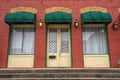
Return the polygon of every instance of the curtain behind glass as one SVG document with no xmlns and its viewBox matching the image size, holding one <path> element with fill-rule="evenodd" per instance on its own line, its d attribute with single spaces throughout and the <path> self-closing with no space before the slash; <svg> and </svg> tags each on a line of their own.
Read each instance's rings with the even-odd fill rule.
<svg viewBox="0 0 120 80">
<path fill-rule="evenodd" d="M 23 29 L 21 28 L 15 28 L 17 29 L 13 29 L 11 41 L 11 46 L 10 53 L 13 54 L 21 54 L 22 52 L 22 45 L 23 33 Z"/>
<path fill-rule="evenodd" d="M 34 29 L 32 28 L 26 28 L 24 29 L 24 33 L 23 37 L 24 35 L 23 46 L 23 53 L 28 54 L 33 54 L 34 52 L 34 42 L 35 36 L 34 38 L 35 33 L 34 35 Z"/>
<path fill-rule="evenodd" d="M 58 52 L 57 51 L 57 29 L 50 29 L 49 32 L 49 52 L 54 53 Z"/>
<path fill-rule="evenodd" d="M 34 28 L 14 28 L 12 33 L 11 44 L 10 54 L 33 54 L 34 52 L 34 41 L 35 37 Z"/>
<path fill-rule="evenodd" d="M 68 53 L 69 51 L 69 40 L 68 33 L 68 29 L 61 29 L 61 52 L 64 53 Z"/>
<path fill-rule="evenodd" d="M 89 27 L 84 27 L 82 31 L 84 32 L 82 32 L 83 40 L 83 50 L 84 54 L 106 54 L 107 52 L 107 48 L 106 37 L 105 28 L 103 27 L 95 27 L 97 28 L 93 27 L 91 27 L 87 28 Z"/>
</svg>

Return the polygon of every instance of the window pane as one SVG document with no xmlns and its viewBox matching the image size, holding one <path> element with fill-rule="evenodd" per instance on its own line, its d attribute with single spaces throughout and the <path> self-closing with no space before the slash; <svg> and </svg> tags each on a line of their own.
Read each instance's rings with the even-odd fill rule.
<svg viewBox="0 0 120 80">
<path fill-rule="evenodd" d="M 23 29 L 21 29 L 15 28 L 17 29 L 13 29 L 13 31 L 11 41 L 11 46 L 10 53 L 13 54 L 21 54 L 22 52 L 22 45 L 23 33 Z"/>
<path fill-rule="evenodd" d="M 62 29 L 61 32 L 61 52 L 64 53 L 68 53 L 69 51 L 69 44 L 68 33 L 68 29 Z"/>
<path fill-rule="evenodd" d="M 50 29 L 49 32 L 49 52 L 54 53 L 58 52 L 57 51 L 57 29 Z"/>
<path fill-rule="evenodd" d="M 82 34 L 83 36 L 83 50 L 84 54 L 106 54 L 107 52 L 107 46 L 106 39 L 105 28 L 103 27 L 99 27 L 95 28 L 89 27 L 91 28 L 84 27 L 83 30 Z"/>
<path fill-rule="evenodd" d="M 13 31 L 11 41 L 11 47 L 10 54 L 33 54 L 34 52 L 34 41 L 35 37 L 34 28 L 14 28 Z"/>
<path fill-rule="evenodd" d="M 35 36 L 34 38 L 35 33 L 34 32 L 34 28 L 24 28 L 24 33 L 23 38 L 24 36 L 23 45 L 23 54 L 33 54 L 34 52 L 34 42 Z"/>
</svg>

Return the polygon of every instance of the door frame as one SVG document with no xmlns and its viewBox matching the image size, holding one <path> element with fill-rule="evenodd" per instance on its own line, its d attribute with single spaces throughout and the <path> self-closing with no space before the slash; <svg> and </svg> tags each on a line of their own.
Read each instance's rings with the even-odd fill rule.
<svg viewBox="0 0 120 80">
<path fill-rule="evenodd" d="M 71 28 L 71 24 L 70 23 L 66 24 L 59 24 L 55 23 L 57 24 L 46 24 L 46 54 L 45 58 L 46 56 L 46 61 L 45 61 L 47 69 L 48 68 L 52 68 L 52 67 L 48 67 L 47 65 L 48 61 L 48 58 L 47 57 L 49 52 L 48 51 L 49 46 L 48 45 L 48 33 L 49 25 L 69 25 L 68 30 L 69 28 L 69 35 L 70 39 L 69 37 L 70 41 L 69 43 L 70 45 L 70 51 L 69 49 L 70 53 L 70 67 L 54 67 L 55 68 L 71 68 L 72 66 L 72 37 L 71 33 L 72 35 Z M 56 28 L 57 29 L 55 26 L 51 28 L 54 28 L 52 29 Z"/>
</svg>

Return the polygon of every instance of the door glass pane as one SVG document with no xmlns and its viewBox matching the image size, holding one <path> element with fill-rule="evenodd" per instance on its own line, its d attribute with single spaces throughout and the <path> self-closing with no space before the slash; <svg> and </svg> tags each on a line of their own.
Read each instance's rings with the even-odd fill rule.
<svg viewBox="0 0 120 80">
<path fill-rule="evenodd" d="M 52 53 L 57 53 L 57 29 L 50 29 L 49 32 L 49 52 Z"/>
<path fill-rule="evenodd" d="M 69 51 L 69 38 L 68 35 L 69 37 L 68 33 L 68 29 L 61 29 L 61 52 L 64 53 L 68 53 Z"/>
<path fill-rule="evenodd" d="M 83 50 L 84 54 L 106 54 L 107 52 L 107 46 L 106 39 L 105 28 L 103 27 L 98 27 L 94 28 L 96 27 L 92 28 L 94 27 L 89 28 L 85 27 L 85 29 L 84 27 L 82 31 L 84 32 L 82 32 L 83 38 Z"/>
</svg>

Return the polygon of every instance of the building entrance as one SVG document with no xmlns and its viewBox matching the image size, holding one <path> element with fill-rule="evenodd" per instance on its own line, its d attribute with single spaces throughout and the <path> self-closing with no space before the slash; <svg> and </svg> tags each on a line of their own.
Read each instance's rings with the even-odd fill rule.
<svg viewBox="0 0 120 80">
<path fill-rule="evenodd" d="M 48 25 L 47 34 L 47 67 L 71 67 L 71 47 L 70 42 L 71 44 L 70 35 L 70 24 L 50 24 Z"/>
</svg>

